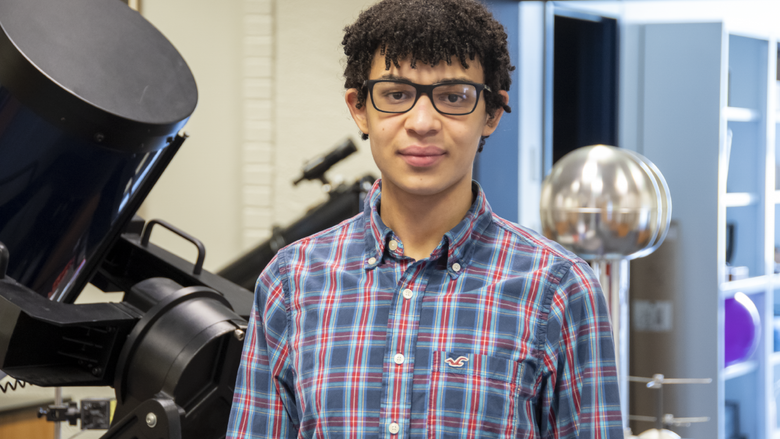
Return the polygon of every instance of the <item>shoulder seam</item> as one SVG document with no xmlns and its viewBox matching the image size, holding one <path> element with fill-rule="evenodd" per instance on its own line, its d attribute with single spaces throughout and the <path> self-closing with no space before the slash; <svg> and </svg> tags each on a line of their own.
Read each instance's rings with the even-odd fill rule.
<svg viewBox="0 0 780 439">
<path fill-rule="evenodd" d="M 288 356 L 293 352 L 294 352 L 292 344 L 293 325 L 291 313 L 291 302 L 289 280 L 289 274 L 290 270 L 287 266 L 287 257 L 285 249 L 280 249 L 277 253 L 280 269 L 278 270 L 281 277 L 281 284 L 284 302 L 286 323 L 287 336 L 285 342 L 287 346 Z"/>
<path fill-rule="evenodd" d="M 354 216 L 343 221 L 326 229 L 321 231 L 297 240 L 284 246 L 283 249 L 297 245 L 305 242 L 309 242 L 330 234 L 343 227 L 351 226 L 351 223 L 359 221 L 363 216 L 365 212 L 360 212 Z M 281 252 L 282 248 L 278 251 Z"/>
<path fill-rule="evenodd" d="M 577 255 L 573 258 L 570 256 L 560 252 L 546 243 L 531 237 L 520 228 L 512 223 L 500 217 L 493 213 L 494 222 L 500 227 L 510 233 L 519 237 L 519 238 L 542 248 L 547 252 L 551 253 L 557 257 L 565 260 L 573 264 L 577 263 L 582 260 Z"/>
<path fill-rule="evenodd" d="M 553 300 L 560 288 L 561 282 L 568 274 L 575 265 L 573 261 L 566 259 L 566 263 L 561 265 L 555 272 L 554 278 L 556 282 L 550 284 L 542 300 L 542 312 L 543 319 L 538 330 L 538 335 L 537 348 L 541 356 L 545 356 L 545 351 L 544 346 L 548 337 L 549 322 Z"/>
</svg>

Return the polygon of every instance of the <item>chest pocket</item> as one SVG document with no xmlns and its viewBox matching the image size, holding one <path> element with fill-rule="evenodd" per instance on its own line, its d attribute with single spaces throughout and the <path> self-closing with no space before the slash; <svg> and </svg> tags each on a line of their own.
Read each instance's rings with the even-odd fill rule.
<svg viewBox="0 0 780 439">
<path fill-rule="evenodd" d="M 465 437 L 478 439 L 499 438 L 512 438 L 514 433 L 514 414 L 519 394 L 518 388 L 522 374 L 523 364 L 511 360 L 481 355 L 434 352 L 433 357 L 429 393 L 427 421 L 427 437 L 439 439 Z"/>
</svg>

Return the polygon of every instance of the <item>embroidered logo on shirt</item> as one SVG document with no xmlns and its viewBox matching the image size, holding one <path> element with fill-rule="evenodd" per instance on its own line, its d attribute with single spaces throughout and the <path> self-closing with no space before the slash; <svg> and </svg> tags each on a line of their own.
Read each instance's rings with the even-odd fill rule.
<svg viewBox="0 0 780 439">
<path fill-rule="evenodd" d="M 468 360 L 468 358 L 464 356 L 461 356 L 456 359 L 449 358 L 445 359 L 445 362 L 449 365 L 453 367 L 462 367 Z"/>
</svg>

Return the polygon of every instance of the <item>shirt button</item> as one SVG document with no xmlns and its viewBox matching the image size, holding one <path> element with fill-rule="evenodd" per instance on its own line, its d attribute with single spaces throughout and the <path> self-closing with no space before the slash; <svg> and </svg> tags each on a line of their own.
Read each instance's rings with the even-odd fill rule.
<svg viewBox="0 0 780 439">
<path fill-rule="evenodd" d="M 368 264 L 371 265 L 375 264 L 377 260 L 375 257 L 372 257 L 368 259 Z"/>
<path fill-rule="evenodd" d="M 414 294 L 412 290 L 410 289 L 404 289 L 402 293 L 404 298 L 409 299 L 411 299 L 412 298 Z"/>
<path fill-rule="evenodd" d="M 388 246 L 391 251 L 393 251 L 397 250 L 398 246 L 398 245 L 397 241 L 393 240 L 390 240 Z"/>
<path fill-rule="evenodd" d="M 462 269 L 461 268 L 460 264 L 456 262 L 457 263 L 453 263 L 452 266 L 453 271 L 458 272 Z"/>
<path fill-rule="evenodd" d="M 394 356 L 394 362 L 399 365 L 403 364 L 404 362 L 404 355 L 403 355 L 399 353 Z"/>
<path fill-rule="evenodd" d="M 394 435 L 399 433 L 400 429 L 400 425 L 394 422 L 390 424 L 389 423 L 388 429 L 390 433 Z"/>
</svg>

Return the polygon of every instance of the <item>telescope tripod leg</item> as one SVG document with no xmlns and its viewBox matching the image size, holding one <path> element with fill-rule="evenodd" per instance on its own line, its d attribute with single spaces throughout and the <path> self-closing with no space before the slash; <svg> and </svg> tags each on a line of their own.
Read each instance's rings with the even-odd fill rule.
<svg viewBox="0 0 780 439">
<path fill-rule="evenodd" d="M 112 427 L 100 439 L 128 439 L 132 438 L 143 439 L 181 439 L 181 421 L 182 413 L 173 400 L 162 394 L 156 396 L 140 404 L 124 418 L 113 423 Z"/>
</svg>

